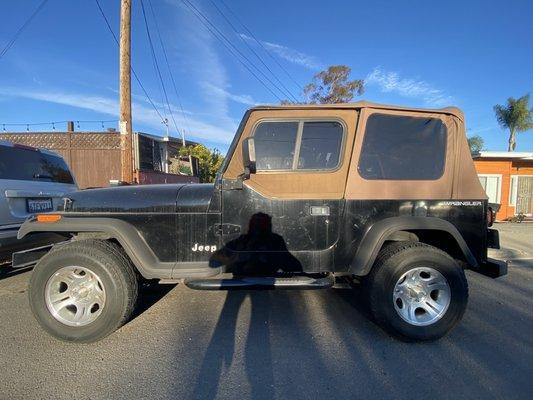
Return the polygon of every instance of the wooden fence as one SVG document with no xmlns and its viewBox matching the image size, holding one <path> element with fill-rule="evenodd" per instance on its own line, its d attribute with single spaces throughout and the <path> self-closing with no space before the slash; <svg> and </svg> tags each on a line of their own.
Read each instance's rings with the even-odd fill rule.
<svg viewBox="0 0 533 400">
<path fill-rule="evenodd" d="M 5 140 L 14 143 L 26 145 L 38 148 L 44 148 L 58 153 L 65 159 L 74 175 L 80 188 L 97 187 L 104 187 L 109 186 L 109 180 L 120 180 L 121 174 L 120 141 L 120 135 L 116 133 L 96 132 L 64 132 L 52 133 L 45 132 L 41 133 L 0 133 L 0 140 Z"/>
</svg>

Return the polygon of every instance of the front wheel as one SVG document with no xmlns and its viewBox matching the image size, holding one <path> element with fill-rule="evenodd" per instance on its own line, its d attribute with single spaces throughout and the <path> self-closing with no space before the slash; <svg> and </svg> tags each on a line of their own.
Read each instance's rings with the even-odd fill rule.
<svg viewBox="0 0 533 400">
<path fill-rule="evenodd" d="M 468 297 L 468 288 L 464 271 L 449 255 L 439 249 L 422 243 L 412 242 L 398 242 L 385 247 L 380 253 L 372 270 L 363 282 L 367 293 L 371 312 L 377 322 L 387 330 L 403 340 L 435 340 L 441 338 L 461 320 L 466 308 Z"/>
<path fill-rule="evenodd" d="M 56 247 L 39 261 L 32 274 L 29 287 L 29 295 L 30 305 L 34 315 L 43 328 L 49 333 L 62 340 L 87 343 L 99 340 L 116 330 L 129 318 L 136 302 L 138 293 L 138 284 L 134 269 L 130 261 L 117 245 L 103 240 L 80 240 Z"/>
</svg>

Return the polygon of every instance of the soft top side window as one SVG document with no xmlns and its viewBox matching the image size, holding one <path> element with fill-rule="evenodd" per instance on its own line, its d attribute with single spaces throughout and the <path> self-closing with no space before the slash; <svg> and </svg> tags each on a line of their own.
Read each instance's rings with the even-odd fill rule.
<svg viewBox="0 0 533 400">
<path fill-rule="evenodd" d="M 436 118 L 431 118 L 381 114 L 377 113 L 370 116 L 367 121 L 361 153 L 358 165 L 358 172 L 364 179 L 371 180 L 436 180 L 443 176 L 446 156 L 447 129 L 443 122 Z"/>
<path fill-rule="evenodd" d="M 334 170 L 339 164 L 344 132 L 343 126 L 339 121 L 315 120 L 296 120 L 294 121 L 263 121 L 258 124 L 253 134 L 256 154 L 256 167 L 258 171 L 268 171 L 276 170 L 280 171 L 297 170 Z"/>
<path fill-rule="evenodd" d="M 296 120 L 293 122 L 262 122 L 255 128 L 254 137 L 256 156 L 256 166 L 257 170 L 288 170 L 292 169 L 295 147 L 299 124 Z"/>
</svg>

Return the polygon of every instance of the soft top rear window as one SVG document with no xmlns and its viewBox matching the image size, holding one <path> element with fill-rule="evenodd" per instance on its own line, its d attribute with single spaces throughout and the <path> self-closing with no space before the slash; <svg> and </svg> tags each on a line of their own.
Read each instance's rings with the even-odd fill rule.
<svg viewBox="0 0 533 400">
<path fill-rule="evenodd" d="M 358 166 L 359 173 L 364 179 L 371 180 L 436 180 L 443 176 L 446 154 L 447 130 L 441 119 L 431 118 L 381 114 L 377 113 L 370 116 L 367 121 L 364 139 Z"/>
<path fill-rule="evenodd" d="M 0 179 L 23 180 L 74 184 L 73 178 L 66 163 L 61 157 L 48 154 L 35 150 L 0 145 Z"/>
</svg>

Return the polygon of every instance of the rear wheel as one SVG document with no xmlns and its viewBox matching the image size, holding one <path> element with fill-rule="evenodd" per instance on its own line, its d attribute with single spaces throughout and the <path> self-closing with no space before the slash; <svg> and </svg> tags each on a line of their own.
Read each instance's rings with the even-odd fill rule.
<svg viewBox="0 0 533 400">
<path fill-rule="evenodd" d="M 30 280 L 29 295 L 30 305 L 37 320 L 46 331 L 59 339 L 76 342 L 93 342 L 101 339 L 114 331 L 124 324 L 131 315 L 138 296 L 138 285 L 134 268 L 129 260 L 117 245 L 103 240 L 81 240 L 58 246 L 40 260 L 33 272 Z"/>
<path fill-rule="evenodd" d="M 372 270 L 363 282 L 369 300 L 371 313 L 379 324 L 390 332 L 404 340 L 436 340 L 443 336 L 459 322 L 466 308 L 468 296 L 468 288 L 464 271 L 449 255 L 439 249 L 422 243 L 412 242 L 398 242 L 385 247 L 380 253 Z"/>
</svg>

